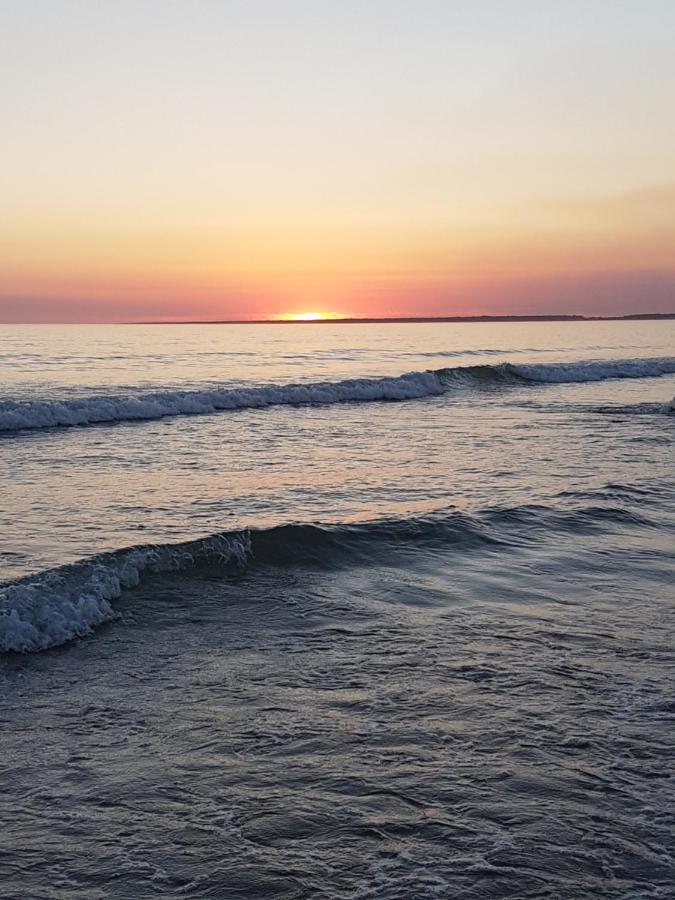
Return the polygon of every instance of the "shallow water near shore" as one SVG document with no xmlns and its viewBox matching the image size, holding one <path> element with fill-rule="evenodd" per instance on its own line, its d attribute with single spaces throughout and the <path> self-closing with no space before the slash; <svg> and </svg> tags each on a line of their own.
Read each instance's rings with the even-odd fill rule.
<svg viewBox="0 0 675 900">
<path fill-rule="evenodd" d="M 434 898 L 668 898 L 674 881 L 675 685 L 675 420 L 668 408 L 675 391 L 675 322 L 583 323 L 77 328 L 2 328 L 0 608 L 2 895 L 8 898 Z"/>
</svg>

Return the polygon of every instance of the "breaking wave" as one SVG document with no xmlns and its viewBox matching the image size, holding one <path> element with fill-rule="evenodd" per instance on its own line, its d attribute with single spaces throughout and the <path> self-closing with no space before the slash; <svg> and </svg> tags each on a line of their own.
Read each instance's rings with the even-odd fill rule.
<svg viewBox="0 0 675 900">
<path fill-rule="evenodd" d="M 418 399 L 439 395 L 459 386 L 470 387 L 531 383 L 569 383 L 599 381 L 608 379 L 656 377 L 675 373 L 675 357 L 595 361 L 586 362 L 517 364 L 507 363 L 454 367 L 405 373 L 400 376 L 350 379 L 340 381 L 282 385 L 276 384 L 246 387 L 183 391 L 160 391 L 125 395 L 43 400 L 0 400 L 0 431 L 10 431 L 158 419 L 171 416 L 208 414 L 226 410 L 257 409 L 275 406 L 323 405 L 349 402 L 398 401 Z"/>
<path fill-rule="evenodd" d="M 320 405 L 349 402 L 416 399 L 442 393 L 443 387 L 435 372 L 426 371 L 408 373 L 397 377 L 352 379 L 335 382 L 326 382 L 188 391 L 165 391 L 126 396 L 98 397 L 76 399 L 33 401 L 0 401 L 0 431 L 86 425 L 124 421 L 159 419 L 170 416 L 208 414 L 223 410 L 253 409 L 284 405 Z"/>
<path fill-rule="evenodd" d="M 455 367 L 436 370 L 435 374 L 446 383 L 460 382 L 466 384 L 512 384 L 516 383 L 555 384 L 595 382 L 612 379 L 628 379 L 658 377 L 669 374 L 675 374 L 675 357 L 670 357 L 656 358 L 596 361 L 583 361 L 567 363 L 542 363 L 524 364 L 508 363 Z"/>
<path fill-rule="evenodd" d="M 506 363 L 506 368 L 512 371 L 517 377 L 527 381 L 550 383 L 579 383 L 600 381 L 610 379 L 659 377 L 663 375 L 675 373 L 675 357 L 663 357 L 661 358 L 631 359 L 564 363 L 511 365 Z"/>
<path fill-rule="evenodd" d="M 508 508 L 494 508 L 473 516 L 456 510 L 423 518 L 393 519 L 342 525 L 291 524 L 265 529 L 221 533 L 187 543 L 136 547 L 105 554 L 0 585 L 0 652 L 33 652 L 52 648 L 92 633 L 97 627 L 118 617 L 113 604 L 125 590 L 136 587 L 144 574 L 189 571 L 199 566 L 240 567 L 255 564 L 278 567 L 292 564 L 325 569 L 350 565 L 395 565 L 406 552 L 420 553 L 444 549 L 468 552 L 521 546 L 545 539 L 549 533 L 597 533 L 625 527 L 653 527 L 653 522 L 644 515 L 615 506 L 591 502 L 573 509 L 536 505 Z"/>
<path fill-rule="evenodd" d="M 47 649 L 91 633 L 96 627 L 115 618 L 116 614 L 111 604 L 124 590 L 137 586 L 142 573 L 175 571 L 188 568 L 206 560 L 243 564 L 250 550 L 250 542 L 246 533 L 229 535 L 217 535 L 198 541 L 176 545 L 138 547 L 93 557 L 88 560 L 45 572 L 33 578 L 21 579 L 0 588 L 0 651 L 30 652 Z"/>
</svg>

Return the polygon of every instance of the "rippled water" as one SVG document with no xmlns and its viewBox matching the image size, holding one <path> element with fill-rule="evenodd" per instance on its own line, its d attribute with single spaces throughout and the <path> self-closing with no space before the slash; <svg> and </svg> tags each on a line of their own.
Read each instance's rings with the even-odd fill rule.
<svg viewBox="0 0 675 900">
<path fill-rule="evenodd" d="M 674 471 L 675 322 L 604 323 L 7 328 L 0 331 L 0 564 L 0 658 L 2 897 L 427 898 L 664 898 L 673 896 L 675 724 Z"/>
</svg>

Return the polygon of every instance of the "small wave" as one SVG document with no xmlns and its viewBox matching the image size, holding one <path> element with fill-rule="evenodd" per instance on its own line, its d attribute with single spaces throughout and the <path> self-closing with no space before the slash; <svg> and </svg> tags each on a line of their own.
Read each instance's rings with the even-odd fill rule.
<svg viewBox="0 0 675 900">
<path fill-rule="evenodd" d="M 93 557 L 88 560 L 43 573 L 34 578 L 21 579 L 0 589 L 0 651 L 32 652 L 51 648 L 90 633 L 98 626 L 117 617 L 110 602 L 117 599 L 124 590 L 138 585 L 142 573 L 175 571 L 191 567 L 204 559 L 225 563 L 244 563 L 250 550 L 250 539 L 246 533 L 234 533 L 229 535 L 216 535 L 203 540 L 176 545 L 138 547 Z"/>
<path fill-rule="evenodd" d="M 383 521 L 361 525 L 325 526 L 314 524 L 292 524 L 265 529 L 217 534 L 188 543 L 144 546 L 98 555 L 86 560 L 9 583 L 0 588 L 0 651 L 32 652 L 48 649 L 89 634 L 97 627 L 116 618 L 112 603 L 126 589 L 137 586 L 143 573 L 177 572 L 191 569 L 200 564 L 243 566 L 251 559 L 274 566 L 296 564 L 325 567 L 351 562 L 371 563 L 379 545 L 389 546 L 393 542 L 417 546 L 440 542 L 469 544 L 483 541 L 496 543 L 469 517 L 458 513 L 448 520 L 418 519 Z"/>
<path fill-rule="evenodd" d="M 505 349 L 492 348 L 488 349 L 458 350 L 450 351 L 439 350 L 433 351 L 411 351 L 407 353 L 398 354 L 401 356 L 420 358 L 458 358 L 476 356 L 506 356 L 511 354 L 530 353 L 547 352 L 548 351 L 527 348 L 521 349 Z"/>
<path fill-rule="evenodd" d="M 610 379 L 638 378 L 659 377 L 663 375 L 675 373 L 675 357 L 628 359 L 567 363 L 535 364 L 507 364 L 508 368 L 518 377 L 527 381 L 550 383 L 579 383 L 600 381 Z"/>
<path fill-rule="evenodd" d="M 604 415 L 616 415 L 620 416 L 641 415 L 662 415 L 675 416 L 675 399 L 667 403 L 661 403 L 645 402 L 632 404 L 616 405 L 606 405 L 593 408 L 593 412 Z"/>
<path fill-rule="evenodd" d="M 394 401 L 417 399 L 442 393 L 443 388 L 435 372 L 425 371 L 407 373 L 397 377 L 352 379 L 335 382 L 323 382 L 181 392 L 171 391 L 122 396 L 36 401 L 0 400 L 0 431 L 88 425 L 114 422 L 157 419 L 170 416 L 207 414 L 219 411 L 287 405 L 321 405 L 345 402 Z"/>
<path fill-rule="evenodd" d="M 646 506 L 669 507 L 675 502 L 675 485 L 665 484 L 661 481 L 656 480 L 652 482 L 646 481 L 640 484 L 630 484 L 610 481 L 601 486 L 561 490 L 556 496 L 563 502 L 571 501 L 578 504 L 584 501 L 595 506 L 617 504 L 615 503 L 636 505 L 641 508 Z"/>
<path fill-rule="evenodd" d="M 326 405 L 349 402 L 396 401 L 419 399 L 439 395 L 459 386 L 466 388 L 527 383 L 574 383 L 609 379 L 654 377 L 675 373 L 675 358 L 663 358 L 597 361 L 572 363 L 526 364 L 503 363 L 453 367 L 405 373 L 399 376 L 351 379 L 334 382 L 322 382 L 184 391 L 163 391 L 133 395 L 99 396 L 53 400 L 0 400 L 0 432 L 157 419 L 182 415 L 203 415 L 227 410 L 256 409 L 278 406 Z"/>
<path fill-rule="evenodd" d="M 437 370 L 436 374 L 445 382 L 480 383 L 496 384 L 523 383 L 556 384 L 593 382 L 614 379 L 659 377 L 668 374 L 675 374 L 675 358 L 671 357 L 658 358 L 596 361 L 584 361 L 569 363 L 534 363 L 530 364 L 508 363 L 455 367 Z"/>
<path fill-rule="evenodd" d="M 325 569 L 356 565 L 376 565 L 389 566 L 400 561 L 402 554 L 442 550 L 487 551 L 536 543 L 558 533 L 592 533 L 626 527 L 651 527 L 653 523 L 644 516 L 620 507 L 600 505 L 596 502 L 575 509 L 536 505 L 508 508 L 492 508 L 474 516 L 455 510 L 423 518 L 393 519 L 343 525 L 289 524 L 266 529 L 224 533 L 186 543 L 136 547 L 96 556 L 83 561 L 0 586 L 0 651 L 33 652 L 48 649 L 91 633 L 95 628 L 116 618 L 113 602 L 127 589 L 137 586 L 143 573 L 184 572 L 200 565 L 243 566 L 252 563 L 275 567 L 294 565 Z"/>
</svg>

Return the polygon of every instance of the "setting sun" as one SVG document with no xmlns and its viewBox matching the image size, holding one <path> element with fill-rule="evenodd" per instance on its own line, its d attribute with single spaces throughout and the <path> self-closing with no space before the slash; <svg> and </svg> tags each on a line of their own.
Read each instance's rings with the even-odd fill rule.
<svg viewBox="0 0 675 900">
<path fill-rule="evenodd" d="M 288 312 L 281 314 L 278 318 L 283 321 L 296 322 L 307 322 L 329 320 L 345 318 L 344 316 L 333 312 L 306 311 L 297 313 L 293 312 Z"/>
</svg>

